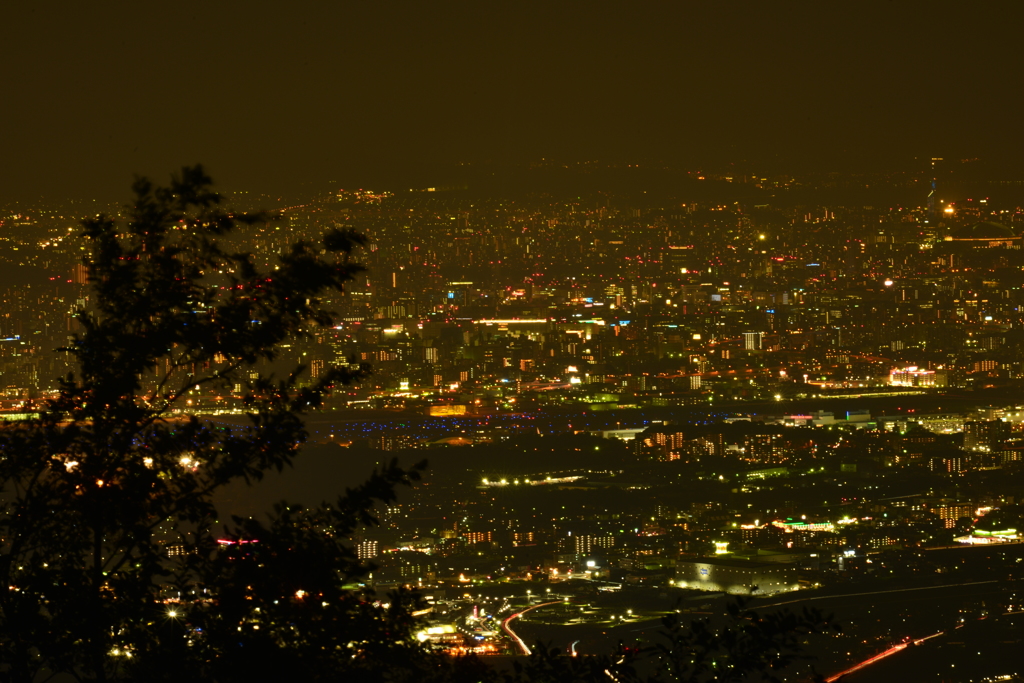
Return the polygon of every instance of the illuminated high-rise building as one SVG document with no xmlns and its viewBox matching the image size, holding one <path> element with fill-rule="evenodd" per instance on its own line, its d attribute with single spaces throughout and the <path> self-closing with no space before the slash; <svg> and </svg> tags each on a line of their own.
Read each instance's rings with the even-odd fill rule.
<svg viewBox="0 0 1024 683">
<path fill-rule="evenodd" d="M 379 542 L 375 540 L 364 540 L 356 544 L 356 555 L 359 560 L 367 560 L 376 557 L 379 553 Z"/>
</svg>

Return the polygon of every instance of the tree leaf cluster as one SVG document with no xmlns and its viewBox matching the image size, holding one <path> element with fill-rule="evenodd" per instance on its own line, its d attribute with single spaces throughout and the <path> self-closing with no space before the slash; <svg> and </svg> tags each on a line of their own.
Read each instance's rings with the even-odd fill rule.
<svg viewBox="0 0 1024 683">
<path fill-rule="evenodd" d="M 58 395 L 41 404 L 38 418 L 0 430 L 0 587 L 0 679 L 30 681 L 60 674 L 83 680 L 156 680 L 178 674 L 232 681 L 245 662 L 297 660 L 311 673 L 365 658 L 386 643 L 402 649 L 415 599 L 403 594 L 385 604 L 357 585 L 365 571 L 345 543 L 356 525 L 373 524 L 372 506 L 394 500 L 395 487 L 412 482 L 420 472 L 390 463 L 360 487 L 317 509 L 281 504 L 267 524 L 247 519 L 221 524 L 212 496 L 232 481 L 252 482 L 291 465 L 307 435 L 301 416 L 319 405 L 333 387 L 366 373 L 366 368 L 332 367 L 313 381 L 300 365 L 277 377 L 271 372 L 283 342 L 334 324 L 323 297 L 339 291 L 362 268 L 350 255 L 364 238 L 351 232 L 331 229 L 319 243 L 297 242 L 270 267 L 258 265 L 252 253 L 231 248 L 234 233 L 268 226 L 274 216 L 227 211 L 202 167 L 187 167 L 165 188 L 139 178 L 124 217 L 97 216 L 83 222 L 91 296 L 77 316 L 78 329 L 67 346 L 78 371 L 62 379 Z M 239 392 L 249 421 L 246 426 L 229 426 L 189 413 L 187 403 L 202 391 Z"/>
</svg>

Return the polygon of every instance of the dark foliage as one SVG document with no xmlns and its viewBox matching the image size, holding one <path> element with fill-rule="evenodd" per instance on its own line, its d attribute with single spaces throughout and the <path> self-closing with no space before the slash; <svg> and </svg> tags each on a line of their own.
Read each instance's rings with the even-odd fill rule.
<svg viewBox="0 0 1024 683">
<path fill-rule="evenodd" d="M 83 234 L 91 246 L 88 268 L 93 291 L 68 350 L 79 370 L 62 381 L 59 396 L 42 406 L 40 417 L 0 432 L 0 583 L 0 663 L 0 679 L 29 682 L 58 672 L 82 680 L 201 678 L 233 680 L 258 667 L 305 673 L 307 679 L 329 678 L 392 649 L 419 657 L 418 648 L 405 647 L 413 598 L 402 594 L 380 601 L 368 592 L 350 588 L 366 571 L 341 542 L 358 524 L 374 523 L 370 511 L 376 502 L 393 500 L 395 488 L 418 477 L 418 469 L 404 470 L 393 463 L 331 505 L 314 510 L 282 505 L 268 524 L 239 520 L 228 530 L 218 523 L 211 496 L 231 480 L 258 481 L 265 472 L 289 466 L 306 436 L 301 414 L 318 406 L 334 385 L 350 380 L 365 369 L 334 369 L 309 382 L 298 366 L 279 379 L 265 371 L 287 339 L 333 323 L 320 297 L 338 290 L 362 268 L 348 257 L 362 236 L 334 229 L 318 244 L 297 242 L 272 270 L 260 270 L 249 253 L 227 249 L 233 231 L 266 223 L 273 217 L 226 212 L 201 167 L 191 167 L 164 188 L 139 179 L 124 223 L 103 215 L 84 222 Z M 179 411 L 191 395 L 210 386 L 227 392 L 244 385 L 250 426 L 230 429 Z M 241 543 L 225 546 L 216 540 L 224 534 Z"/>
</svg>

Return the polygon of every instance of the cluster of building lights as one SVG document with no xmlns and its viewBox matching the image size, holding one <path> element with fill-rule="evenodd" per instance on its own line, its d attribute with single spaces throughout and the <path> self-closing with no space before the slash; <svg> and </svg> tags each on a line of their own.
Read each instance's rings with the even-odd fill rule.
<svg viewBox="0 0 1024 683">
<path fill-rule="evenodd" d="M 552 477 L 548 476 L 543 479 L 532 480 L 524 478 L 510 481 L 505 478 L 498 480 L 493 480 L 486 478 L 482 478 L 482 486 L 487 487 L 505 487 L 511 485 L 530 485 L 534 486 L 570 483 L 583 478 L 581 474 L 572 476 L 560 477 Z"/>
</svg>

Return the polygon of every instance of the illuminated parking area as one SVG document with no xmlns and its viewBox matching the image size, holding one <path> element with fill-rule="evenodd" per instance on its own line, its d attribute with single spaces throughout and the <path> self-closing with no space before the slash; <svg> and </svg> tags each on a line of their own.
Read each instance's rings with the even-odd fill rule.
<svg viewBox="0 0 1024 683">
<path fill-rule="evenodd" d="M 799 590 L 798 567 L 795 563 L 763 562 L 729 558 L 707 558 L 695 560 L 682 560 L 677 564 L 675 586 L 711 592 L 723 592 L 736 595 L 762 595 L 794 591 Z"/>
</svg>

